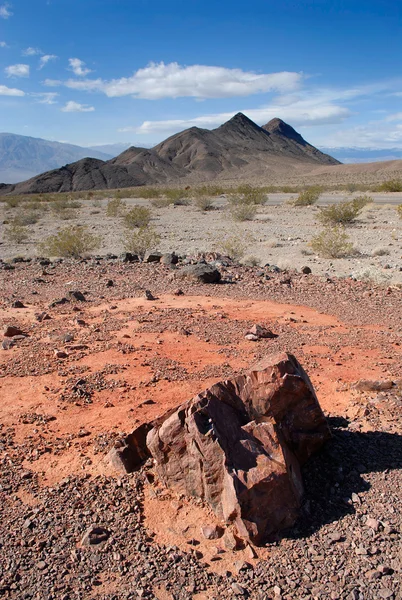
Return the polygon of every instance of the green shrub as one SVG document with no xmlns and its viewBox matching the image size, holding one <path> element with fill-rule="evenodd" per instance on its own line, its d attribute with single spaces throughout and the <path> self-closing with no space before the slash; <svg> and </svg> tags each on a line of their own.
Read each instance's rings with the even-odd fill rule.
<svg viewBox="0 0 402 600">
<path fill-rule="evenodd" d="M 352 255 L 354 252 L 353 244 L 349 240 L 348 236 L 342 227 L 338 226 L 336 227 L 327 227 L 310 241 L 311 248 L 319 255 L 325 258 L 339 258 Z"/>
<path fill-rule="evenodd" d="M 38 222 L 40 217 L 40 215 L 34 210 L 30 210 L 25 212 L 22 212 L 13 218 L 12 223 L 18 226 L 23 226 L 32 225 Z"/>
<path fill-rule="evenodd" d="M 253 204 L 232 203 L 230 207 L 230 213 L 233 220 L 241 222 L 246 221 L 250 221 L 254 219 L 257 213 L 257 206 Z"/>
<path fill-rule="evenodd" d="M 317 217 L 320 222 L 325 225 L 335 225 L 339 224 L 344 225 L 352 223 L 357 218 L 361 212 L 361 208 L 352 201 L 343 202 L 327 206 L 320 209 Z"/>
<path fill-rule="evenodd" d="M 146 227 L 141 227 L 136 231 L 130 231 L 126 233 L 124 240 L 124 249 L 143 258 L 147 250 L 156 250 L 160 241 L 160 236 L 152 227 L 144 226 Z"/>
<path fill-rule="evenodd" d="M 314 205 L 318 200 L 322 192 L 321 188 L 317 187 L 311 187 L 299 193 L 298 197 L 292 201 L 293 206 L 302 207 Z"/>
<path fill-rule="evenodd" d="M 120 215 L 126 207 L 126 203 L 124 203 L 121 199 L 121 198 L 116 197 L 108 201 L 106 209 L 106 215 L 109 217 L 116 217 Z"/>
<path fill-rule="evenodd" d="M 246 251 L 252 240 L 248 239 L 245 234 L 235 234 L 218 241 L 216 245 L 217 250 L 222 254 L 236 261 L 240 260 L 244 255 Z"/>
<path fill-rule="evenodd" d="M 131 229 L 147 227 L 151 219 L 151 212 L 149 208 L 139 206 L 135 206 L 127 212 L 124 217 L 124 224 L 127 228 Z"/>
<path fill-rule="evenodd" d="M 373 198 L 365 194 L 366 195 L 362 195 L 355 198 L 351 201 L 355 207 L 361 210 L 366 206 L 369 204 L 373 203 Z"/>
<path fill-rule="evenodd" d="M 6 205 L 8 209 L 16 208 L 20 203 L 22 199 L 20 196 L 7 196 L 2 199 L 2 200 Z"/>
<path fill-rule="evenodd" d="M 258 205 L 262 205 L 266 203 L 267 197 L 266 193 L 263 188 L 253 187 L 247 184 L 243 185 L 237 186 L 237 193 L 240 194 L 243 203 L 247 204 Z"/>
<path fill-rule="evenodd" d="M 201 211 L 208 211 L 213 209 L 214 208 L 213 199 L 207 196 L 197 196 L 194 201 L 194 205 Z"/>
<path fill-rule="evenodd" d="M 379 191 L 392 192 L 401 192 L 402 190 L 402 180 L 390 180 L 382 183 L 378 188 Z"/>
<path fill-rule="evenodd" d="M 68 197 L 61 197 L 51 203 L 51 209 L 55 216 L 63 220 L 70 220 L 77 217 L 77 213 L 76 209 L 80 208 L 81 204 L 77 201 L 73 201 Z"/>
<path fill-rule="evenodd" d="M 48 256 L 71 257 L 78 258 L 98 248 L 101 243 L 101 238 L 89 232 L 87 227 L 83 226 L 70 226 L 65 228 L 56 234 L 50 236 L 39 245 L 40 252 Z"/>
<path fill-rule="evenodd" d="M 156 208 L 165 208 L 174 203 L 171 199 L 162 197 L 154 197 L 156 198 L 151 198 L 149 199 L 152 206 Z"/>
<path fill-rule="evenodd" d="M 8 240 L 13 243 L 20 244 L 25 241 L 29 238 L 29 232 L 27 227 L 13 223 L 5 231 L 5 235 Z"/>
<path fill-rule="evenodd" d="M 165 194 L 166 198 L 170 200 L 170 202 L 176 205 L 190 205 L 189 194 L 189 190 L 181 189 L 166 189 Z"/>
</svg>

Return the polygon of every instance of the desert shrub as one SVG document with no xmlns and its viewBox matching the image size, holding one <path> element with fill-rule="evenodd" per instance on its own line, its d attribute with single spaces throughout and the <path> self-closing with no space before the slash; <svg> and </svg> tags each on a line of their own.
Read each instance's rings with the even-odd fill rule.
<svg viewBox="0 0 402 600">
<path fill-rule="evenodd" d="M 253 267 L 255 267 L 259 265 L 260 263 L 259 259 L 255 256 L 253 255 L 249 255 L 251 256 L 244 257 L 242 260 L 242 264 L 246 266 Z"/>
<path fill-rule="evenodd" d="M 9 209 L 16 208 L 20 203 L 22 199 L 18 196 L 7 196 L 2 199 L 3 204 L 4 203 L 5 203 L 7 208 Z"/>
<path fill-rule="evenodd" d="M 372 197 L 365 194 L 366 195 L 362 195 L 355 198 L 351 201 L 354 207 L 359 208 L 357 209 L 361 210 L 366 206 L 369 204 L 373 203 L 373 199 Z"/>
<path fill-rule="evenodd" d="M 124 240 L 124 249 L 129 252 L 136 254 L 142 258 L 147 250 L 156 250 L 160 241 L 160 236 L 152 227 L 146 226 L 145 227 L 141 227 L 136 231 L 130 231 L 126 233 Z"/>
<path fill-rule="evenodd" d="M 197 196 L 194 201 L 194 205 L 201 211 L 208 211 L 213 209 L 214 208 L 213 199 L 207 196 Z"/>
<path fill-rule="evenodd" d="M 202 185 L 204 186 L 199 186 L 192 191 L 192 196 L 197 197 L 205 197 L 203 196 L 215 197 L 219 196 L 225 193 L 225 189 L 221 186 L 215 185 Z"/>
<path fill-rule="evenodd" d="M 29 232 L 27 227 L 13 223 L 5 231 L 5 236 L 10 242 L 14 243 L 19 244 L 25 241 L 29 238 Z"/>
<path fill-rule="evenodd" d="M 116 217 L 120 215 L 126 207 L 126 203 L 121 200 L 122 199 L 116 197 L 108 201 L 106 209 L 106 215 L 109 217 Z"/>
<path fill-rule="evenodd" d="M 135 197 L 147 199 L 151 199 L 160 197 L 161 193 L 161 191 L 155 188 L 149 187 L 142 187 L 135 190 L 134 191 Z"/>
<path fill-rule="evenodd" d="M 241 185 L 237 187 L 237 192 L 240 196 L 243 202 L 247 204 L 259 205 L 263 205 L 267 200 L 266 193 L 263 188 L 253 187 L 247 184 L 245 185 Z"/>
<path fill-rule="evenodd" d="M 401 204 L 399 205 L 398 205 L 396 209 L 398 214 L 401 219 L 402 217 L 402 204 Z"/>
<path fill-rule="evenodd" d="M 376 247 L 372 252 L 372 256 L 385 256 L 390 254 L 390 250 L 388 248 L 379 246 L 380 247 Z"/>
<path fill-rule="evenodd" d="M 217 250 L 222 254 L 236 261 L 242 258 L 246 251 L 252 240 L 247 239 L 246 235 L 242 234 L 235 234 L 230 236 L 226 237 L 219 241 L 216 245 Z"/>
<path fill-rule="evenodd" d="M 41 253 L 48 256 L 72 257 L 77 258 L 89 253 L 99 247 L 101 242 L 101 238 L 89 232 L 87 227 L 83 226 L 68 226 L 54 235 L 49 236 L 39 246 Z"/>
<path fill-rule="evenodd" d="M 36 200 L 31 200 L 25 203 L 24 202 L 23 208 L 26 210 L 34 211 L 40 213 L 44 213 L 48 210 L 48 206 L 46 202 L 44 200 L 38 199 L 34 199 Z"/>
<path fill-rule="evenodd" d="M 165 194 L 166 198 L 170 200 L 170 203 L 174 203 L 176 205 L 190 205 L 189 194 L 189 190 L 181 189 L 166 189 Z"/>
<path fill-rule="evenodd" d="M 310 240 L 310 245 L 314 252 L 325 258 L 339 258 L 353 254 L 354 252 L 353 244 L 349 241 L 349 237 L 341 226 L 337 226 L 335 227 L 328 227 Z"/>
<path fill-rule="evenodd" d="M 320 222 L 325 225 L 338 225 L 336 224 L 346 225 L 352 223 L 359 215 L 362 209 L 353 200 L 351 201 L 343 202 L 327 206 L 320 209 L 317 217 Z"/>
<path fill-rule="evenodd" d="M 40 217 L 37 211 L 33 210 L 28 210 L 21 213 L 14 217 L 12 223 L 18 226 L 23 226 L 32 225 L 38 222 Z"/>
<path fill-rule="evenodd" d="M 390 180 L 383 182 L 378 188 L 379 191 L 392 192 L 401 192 L 402 190 L 402 180 Z"/>
<path fill-rule="evenodd" d="M 321 188 L 315 186 L 307 189 L 299 193 L 298 197 L 292 201 L 292 206 L 302 207 L 314 205 L 318 200 L 321 194 L 322 190 Z"/>
<path fill-rule="evenodd" d="M 233 220 L 242 222 L 243 221 L 250 221 L 254 219 L 257 213 L 257 206 L 253 204 L 232 203 L 230 207 L 230 213 Z"/>
<path fill-rule="evenodd" d="M 130 229 L 140 228 L 147 227 L 151 219 L 151 212 L 149 208 L 138 206 L 133 206 L 125 215 L 123 220 L 126 227 Z"/>
<path fill-rule="evenodd" d="M 162 197 L 156 197 L 154 198 L 150 198 L 149 200 L 151 204 L 154 208 L 165 208 L 174 203 L 171 199 Z"/>
<path fill-rule="evenodd" d="M 61 197 L 51 203 L 51 209 L 54 215 L 59 218 L 63 220 L 70 220 L 77 217 L 77 213 L 76 209 L 80 208 L 81 204 L 77 201 L 70 200 L 70 199 L 65 197 Z"/>
</svg>

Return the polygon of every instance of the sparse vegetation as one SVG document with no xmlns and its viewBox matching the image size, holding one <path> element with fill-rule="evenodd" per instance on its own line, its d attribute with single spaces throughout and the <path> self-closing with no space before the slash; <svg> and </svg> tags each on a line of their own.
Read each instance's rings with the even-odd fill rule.
<svg viewBox="0 0 402 600">
<path fill-rule="evenodd" d="M 227 237 L 217 243 L 216 247 L 218 252 L 236 261 L 241 259 L 244 255 L 247 249 L 253 240 L 249 239 L 245 234 L 238 233 Z"/>
<path fill-rule="evenodd" d="M 325 225 L 338 225 L 336 224 L 346 225 L 354 222 L 361 212 L 362 208 L 360 208 L 359 203 L 355 203 L 352 199 L 351 201 L 343 202 L 327 206 L 320 209 L 317 217 L 320 222 Z"/>
<path fill-rule="evenodd" d="M 20 244 L 29 239 L 29 231 L 27 227 L 13 223 L 9 227 L 5 229 L 5 236 L 9 241 L 13 243 Z"/>
<path fill-rule="evenodd" d="M 49 236 L 44 242 L 39 245 L 41 253 L 48 256 L 69 257 L 78 258 L 91 252 L 99 247 L 101 242 L 101 238 L 89 232 L 87 227 L 83 226 L 68 226 L 54 235 Z"/>
<path fill-rule="evenodd" d="M 369 204 L 373 203 L 373 198 L 371 197 L 366 194 L 357 197 L 352 200 L 353 205 L 357 208 L 361 210 L 362 209 Z"/>
<path fill-rule="evenodd" d="M 20 214 L 16 215 L 13 220 L 12 223 L 17 226 L 22 226 L 33 225 L 39 221 L 40 215 L 36 212 L 38 211 L 30 210 L 28 211 L 21 211 Z"/>
<path fill-rule="evenodd" d="M 205 212 L 206 211 L 212 210 L 214 207 L 213 201 L 211 197 L 205 196 L 197 196 L 194 201 L 194 205 L 201 211 Z"/>
<path fill-rule="evenodd" d="M 402 180 L 389 180 L 384 182 L 377 187 L 378 191 L 393 192 L 401 192 L 402 190 Z"/>
<path fill-rule="evenodd" d="M 390 252 L 388 248 L 379 246 L 381 247 L 379 247 L 375 248 L 372 252 L 372 256 L 385 256 L 390 254 Z"/>
<path fill-rule="evenodd" d="M 189 190 L 181 189 L 172 189 L 166 189 L 165 194 L 166 198 L 170 200 L 170 203 L 177 205 L 190 205 L 189 194 Z"/>
<path fill-rule="evenodd" d="M 298 197 L 290 202 L 292 205 L 298 207 L 304 207 L 314 205 L 318 200 L 322 192 L 322 187 L 315 186 L 307 189 L 299 193 Z"/>
<path fill-rule="evenodd" d="M 151 219 L 151 212 L 149 208 L 140 206 L 133 206 L 124 216 L 124 224 L 127 228 L 132 229 L 139 228 L 143 228 L 148 226 Z"/>
<path fill-rule="evenodd" d="M 126 204 L 120 197 L 113 197 L 115 198 L 109 200 L 107 204 L 106 211 L 106 215 L 109 217 L 116 217 L 120 216 L 125 209 L 127 205 Z"/>
<path fill-rule="evenodd" d="M 259 187 L 253 187 L 249 185 L 241 185 L 237 187 L 236 193 L 240 195 L 241 202 L 246 204 L 259 205 L 263 205 L 267 200 L 267 194 L 265 188 Z"/>
<path fill-rule="evenodd" d="M 343 227 L 339 226 L 334 227 L 328 227 L 310 240 L 310 245 L 314 252 L 325 258 L 339 258 L 351 255 L 355 253 L 353 246 Z"/>
<path fill-rule="evenodd" d="M 131 231 L 127 232 L 124 241 L 124 249 L 128 252 L 135 254 L 142 258 L 147 250 L 156 250 L 160 241 L 160 236 L 152 227 L 146 226 L 145 227 L 141 227 L 136 231 Z"/>
<path fill-rule="evenodd" d="M 73 219 L 77 217 L 77 209 L 81 208 L 81 203 L 68 197 L 61 197 L 51 203 L 51 209 L 55 216 L 63 220 L 69 220 Z"/>
<path fill-rule="evenodd" d="M 156 197 L 154 198 L 150 198 L 150 202 L 153 207 L 158 208 L 165 208 L 174 203 L 171 199 L 162 197 Z"/>
<path fill-rule="evenodd" d="M 254 219 L 257 213 L 257 206 L 253 204 L 235 203 L 231 203 L 230 209 L 230 213 L 233 220 L 241 222 L 246 221 L 250 221 Z"/>
<path fill-rule="evenodd" d="M 402 204 L 401 204 L 399 205 L 398 205 L 396 209 L 398 214 L 401 219 L 402 219 Z"/>
</svg>

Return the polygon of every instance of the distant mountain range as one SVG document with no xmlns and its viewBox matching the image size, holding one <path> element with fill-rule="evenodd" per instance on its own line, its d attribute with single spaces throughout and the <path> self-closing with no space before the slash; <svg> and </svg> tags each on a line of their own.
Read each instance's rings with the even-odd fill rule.
<svg viewBox="0 0 402 600">
<path fill-rule="evenodd" d="M 331 155 L 343 163 L 361 163 L 382 161 L 397 160 L 402 159 L 402 149 L 395 148 L 385 149 L 350 147 L 320 147 L 320 150 Z"/>
<path fill-rule="evenodd" d="M 9 183 L 15 183 L 32 177 L 42 172 L 60 167 L 68 163 L 74 162 L 88 156 L 103 160 L 108 160 L 120 152 L 111 153 L 95 148 L 85 148 L 74 145 L 8 133 L 0 133 L 0 182 Z"/>
<path fill-rule="evenodd" d="M 0 185 L 0 193 L 37 193 L 79 191 L 98 189 L 111 189 L 171 182 L 192 183 L 220 178 L 236 179 L 241 178 L 257 178 L 279 173 L 286 175 L 295 174 L 307 166 L 338 165 L 338 161 L 309 144 L 290 126 L 276 117 L 261 128 L 243 114 L 239 113 L 215 130 L 209 130 L 193 127 L 170 137 L 151 149 L 131 147 L 113 159 L 106 161 L 87 158 L 47 172 L 15 185 Z"/>
</svg>

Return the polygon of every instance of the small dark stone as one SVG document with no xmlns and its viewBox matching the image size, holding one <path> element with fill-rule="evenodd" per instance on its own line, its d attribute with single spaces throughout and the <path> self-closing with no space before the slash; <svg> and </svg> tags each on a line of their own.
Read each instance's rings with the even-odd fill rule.
<svg viewBox="0 0 402 600">
<path fill-rule="evenodd" d="M 81 302 L 85 302 L 86 300 L 86 299 L 83 293 L 79 291 L 69 291 L 67 295 L 71 300 L 73 300 Z"/>
<path fill-rule="evenodd" d="M 138 255 L 130 253 L 131 252 L 124 252 L 120 257 L 121 262 L 126 263 L 128 263 L 139 262 L 139 258 Z"/>
<path fill-rule="evenodd" d="M 11 307 L 14 308 L 18 309 L 19 308 L 25 308 L 25 306 L 21 301 L 17 300 L 12 303 Z"/>
<path fill-rule="evenodd" d="M 113 287 L 114 285 L 114 284 L 113 280 L 108 280 L 106 283 L 106 287 Z"/>
<path fill-rule="evenodd" d="M 144 256 L 143 258 L 143 262 L 149 263 L 156 262 L 161 262 L 162 254 L 159 252 L 155 252 L 147 251 Z"/>
<path fill-rule="evenodd" d="M 308 266 L 303 266 L 301 270 L 302 273 L 305 274 L 311 274 L 312 272 L 311 268 Z"/>
</svg>

